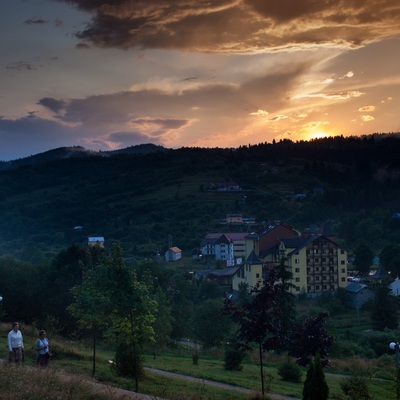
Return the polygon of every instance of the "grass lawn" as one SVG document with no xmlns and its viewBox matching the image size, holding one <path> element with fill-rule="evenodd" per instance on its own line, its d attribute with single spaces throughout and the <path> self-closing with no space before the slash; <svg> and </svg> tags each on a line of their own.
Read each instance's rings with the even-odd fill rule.
<svg viewBox="0 0 400 400">
<path fill-rule="evenodd" d="M 191 352 L 185 349 L 160 350 L 155 359 L 152 353 L 145 354 L 143 366 L 177 373 L 246 388 L 260 393 L 260 371 L 256 359 L 249 357 L 243 362 L 243 369 L 239 371 L 228 371 L 224 369 L 222 353 L 202 353 L 197 365 L 193 364 Z M 231 400 L 246 400 L 250 398 L 248 394 L 217 388 L 200 383 L 189 382 L 182 379 L 173 379 L 146 371 L 145 378 L 139 382 L 139 392 L 148 394 L 168 399 L 186 399 L 221 400 L 229 398 Z M 49 341 L 54 357 L 51 361 L 51 366 L 57 370 L 91 378 L 93 365 L 91 343 L 67 340 L 49 335 Z M 96 358 L 96 379 L 100 382 L 134 391 L 135 387 L 133 379 L 117 377 L 110 367 L 110 362 L 114 357 L 114 350 L 105 344 L 99 343 Z M 277 369 L 285 360 L 285 356 L 265 355 L 265 373 L 272 378 L 270 388 L 273 393 L 301 399 L 303 384 L 284 381 L 278 376 Z M 395 400 L 394 380 L 391 376 L 392 371 L 387 372 L 393 365 L 382 366 L 382 360 L 380 370 L 386 372 L 378 374 L 374 372 L 375 379 L 371 380 L 369 386 L 370 393 L 374 400 Z M 345 378 L 340 373 L 347 370 L 344 365 L 349 360 L 332 360 L 332 367 L 325 370 L 326 378 L 332 399 L 337 399 L 342 393 L 340 385 Z M 33 365 L 35 354 L 33 347 L 37 332 L 31 327 L 22 325 L 21 329 L 24 335 L 26 359 L 26 365 Z M 0 330 L 0 337 L 5 341 L 9 327 L 1 323 Z M 379 369 L 379 364 L 375 364 L 375 371 Z M 303 380 L 307 370 L 303 369 Z M 376 379 L 379 377 L 387 377 L 387 379 Z M 371 360 L 375 363 L 380 361 Z"/>
</svg>

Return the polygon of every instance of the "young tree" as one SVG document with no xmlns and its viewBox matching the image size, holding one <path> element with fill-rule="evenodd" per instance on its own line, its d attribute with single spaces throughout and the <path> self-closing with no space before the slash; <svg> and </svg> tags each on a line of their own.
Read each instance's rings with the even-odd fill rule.
<svg viewBox="0 0 400 400">
<path fill-rule="evenodd" d="M 324 373 L 319 354 L 318 353 L 310 363 L 307 373 L 306 379 L 304 383 L 303 390 L 303 400 L 327 400 L 329 395 L 329 388 L 326 382 Z"/>
<path fill-rule="evenodd" d="M 262 394 L 264 396 L 265 392 L 264 383 L 263 356 L 264 351 L 280 348 L 284 340 L 282 330 L 282 310 L 279 306 L 278 299 L 281 293 L 281 289 L 277 284 L 278 275 L 277 270 L 274 268 L 269 270 L 263 282 L 263 287 L 253 289 L 253 295 L 249 302 L 238 305 L 229 299 L 225 300 L 224 310 L 238 326 L 238 337 L 243 346 L 249 348 L 251 343 L 257 344 L 259 356 Z"/>
<path fill-rule="evenodd" d="M 171 314 L 171 309 L 167 298 L 163 291 L 159 288 L 155 292 L 155 297 L 157 304 L 157 311 L 155 315 L 155 321 L 153 327 L 155 335 L 155 347 L 160 348 L 165 346 L 171 340 L 172 322 L 173 318 Z M 156 350 L 154 350 L 154 355 L 156 354 Z"/>
<path fill-rule="evenodd" d="M 295 286 L 292 282 L 293 276 L 290 267 L 285 264 L 287 260 L 285 257 L 281 257 L 280 264 L 276 267 L 277 275 L 276 277 L 277 279 L 276 285 L 279 289 L 277 293 L 277 305 L 281 311 L 282 315 L 281 326 L 282 332 L 281 332 L 283 340 L 287 338 L 296 318 L 295 297 L 291 291 Z"/>
<path fill-rule="evenodd" d="M 289 355 L 296 357 L 296 362 L 300 365 L 305 366 L 309 365 L 305 382 L 303 388 L 303 400 L 324 400 L 328 398 L 329 391 L 322 368 L 329 364 L 329 349 L 332 345 L 334 341 L 333 337 L 329 335 L 325 327 L 325 321 L 327 317 L 327 313 L 321 313 L 316 317 L 307 318 L 303 324 L 298 324 L 293 331 L 292 344 Z"/>
<path fill-rule="evenodd" d="M 108 266 L 110 287 L 109 288 L 109 294 L 112 300 L 114 308 L 110 316 L 115 337 L 119 344 L 125 344 L 127 348 L 131 351 L 130 359 L 135 361 L 135 377 L 135 388 L 138 392 L 138 380 L 143 372 L 138 369 L 136 363 L 140 358 L 141 347 L 144 343 L 148 343 L 154 341 L 154 334 L 153 325 L 155 321 L 155 315 L 157 311 L 157 304 L 152 295 L 149 287 L 144 282 L 139 282 L 134 271 L 125 264 L 122 258 L 120 246 L 113 246 L 109 255 L 106 260 L 106 265 Z"/>
<path fill-rule="evenodd" d="M 308 318 L 301 324 L 297 324 L 293 330 L 293 335 L 291 339 L 291 347 L 289 354 L 297 359 L 296 361 L 299 365 L 304 366 L 309 365 L 318 353 L 323 366 L 329 365 L 329 349 L 334 342 L 334 338 L 329 334 L 325 326 L 326 319 L 329 315 L 326 313 L 321 313 L 317 316 Z"/>
<path fill-rule="evenodd" d="M 108 334 L 113 334 L 116 339 L 117 349 L 121 346 L 130 351 L 129 358 L 136 362 L 140 357 L 140 347 L 143 343 L 154 340 L 153 324 L 155 320 L 156 308 L 157 304 L 151 295 L 148 287 L 142 282 L 138 281 L 134 272 L 123 261 L 120 247 L 114 245 L 110 253 L 102 259 L 100 263 L 87 272 L 81 284 L 73 289 L 74 301 L 68 309 L 79 319 L 82 326 L 92 329 L 94 333 L 94 350 L 95 348 L 95 333 L 97 329 L 107 330 Z M 134 370 L 134 375 L 136 391 L 138 390 L 138 378 L 141 374 L 135 363 Z M 118 360 L 122 359 L 118 356 Z"/>
<path fill-rule="evenodd" d="M 42 281 L 43 287 L 42 294 L 44 299 L 52 299 L 44 304 L 46 310 L 46 314 L 56 316 L 63 325 L 62 328 L 63 332 L 70 332 L 76 329 L 76 321 L 66 309 L 73 301 L 73 296 L 71 289 L 75 286 L 80 286 L 87 271 L 97 264 L 99 260 L 103 255 L 104 250 L 98 247 L 85 248 L 74 245 L 60 252 L 53 260 Z"/>
<path fill-rule="evenodd" d="M 108 286 L 109 285 L 107 268 L 103 262 L 97 265 L 88 270 L 81 284 L 74 287 L 71 290 L 73 301 L 67 309 L 74 317 L 78 319 L 78 323 L 81 327 L 92 331 L 93 345 L 93 359 L 92 374 L 94 377 L 96 370 L 96 338 L 98 332 L 106 329 L 110 324 L 110 314 L 113 308 Z"/>
</svg>

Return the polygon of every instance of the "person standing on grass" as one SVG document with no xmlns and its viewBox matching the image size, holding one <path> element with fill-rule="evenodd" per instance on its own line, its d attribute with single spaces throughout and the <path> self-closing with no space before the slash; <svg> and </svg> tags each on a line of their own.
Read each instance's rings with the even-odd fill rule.
<svg viewBox="0 0 400 400">
<path fill-rule="evenodd" d="M 51 354 L 49 349 L 49 345 L 48 340 L 46 337 L 46 331 L 44 330 L 40 330 L 39 333 L 39 337 L 36 341 L 34 347 L 37 352 L 36 365 L 45 367 L 48 366 Z"/>
<path fill-rule="evenodd" d="M 12 330 L 8 334 L 8 341 L 9 359 L 9 363 L 14 362 L 19 365 L 21 365 L 23 361 L 24 355 L 24 350 L 23 337 L 21 332 L 19 329 L 19 322 L 12 322 Z"/>
</svg>

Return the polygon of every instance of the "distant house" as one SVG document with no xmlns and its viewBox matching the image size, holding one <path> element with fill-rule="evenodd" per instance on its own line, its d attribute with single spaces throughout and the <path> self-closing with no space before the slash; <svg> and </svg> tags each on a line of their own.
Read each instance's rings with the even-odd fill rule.
<svg viewBox="0 0 400 400">
<path fill-rule="evenodd" d="M 366 302 L 374 297 L 374 292 L 371 288 L 364 284 L 359 283 L 355 283 L 351 282 L 353 283 L 349 283 L 345 289 L 347 293 L 349 306 L 355 309 L 360 309 L 364 304 Z"/>
<path fill-rule="evenodd" d="M 227 214 L 226 219 L 226 223 L 229 224 L 233 224 L 231 225 L 238 224 L 242 224 L 243 222 L 243 215 L 241 214 Z"/>
<path fill-rule="evenodd" d="M 104 237 L 88 237 L 88 245 L 91 246 L 97 246 L 103 248 L 104 248 L 104 241 L 105 243 Z"/>
<path fill-rule="evenodd" d="M 165 254 L 165 260 L 168 262 L 173 262 L 178 260 L 181 259 L 182 255 L 182 250 L 177 247 L 172 247 L 168 249 Z"/>
<path fill-rule="evenodd" d="M 236 260 L 245 256 L 245 238 L 248 233 L 210 233 L 201 241 L 200 248 L 203 259 L 214 260 Z"/>
<path fill-rule="evenodd" d="M 208 279 L 217 282 L 221 289 L 227 292 L 232 292 L 232 282 L 233 278 L 238 271 L 240 267 L 236 266 L 221 269 L 205 270 L 200 270 L 196 271 L 194 275 L 196 279 Z"/>
</svg>

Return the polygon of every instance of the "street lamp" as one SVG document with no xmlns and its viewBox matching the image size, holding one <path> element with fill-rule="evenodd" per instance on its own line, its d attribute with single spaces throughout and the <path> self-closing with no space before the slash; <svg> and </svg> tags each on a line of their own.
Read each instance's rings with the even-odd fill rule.
<svg viewBox="0 0 400 400">
<path fill-rule="evenodd" d="M 395 350 L 396 354 L 396 400 L 400 400 L 400 371 L 398 367 L 399 365 L 399 342 L 391 342 L 389 345 L 390 349 Z"/>
</svg>

